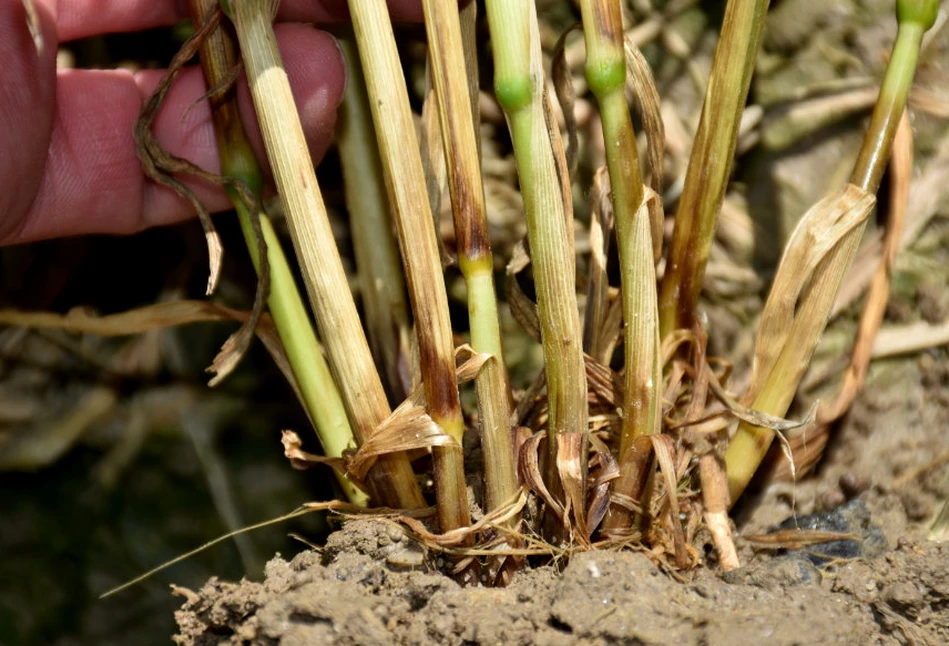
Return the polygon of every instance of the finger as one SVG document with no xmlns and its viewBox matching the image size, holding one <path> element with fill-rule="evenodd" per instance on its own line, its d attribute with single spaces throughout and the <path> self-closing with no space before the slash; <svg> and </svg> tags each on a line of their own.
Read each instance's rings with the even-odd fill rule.
<svg viewBox="0 0 949 646">
<path fill-rule="evenodd" d="M 21 223 L 18 217 L 27 211 L 38 189 L 43 172 L 53 121 L 53 110 L 55 94 L 55 35 L 52 20 L 45 10 L 39 8 L 40 25 L 45 45 L 38 54 L 28 28 L 26 14 L 21 2 L 0 1 L 0 59 L 3 63 L 3 79 L 0 83 L 0 189 L 0 241 Z"/>
<path fill-rule="evenodd" d="M 83 233 L 131 233 L 149 226 L 171 223 L 195 216 L 190 204 L 163 186 L 159 186 L 144 178 L 131 135 L 141 104 L 159 82 L 160 72 L 149 71 L 132 74 L 121 71 L 69 70 L 58 75 L 57 112 L 45 172 L 33 205 L 13 239 L 18 242 Z M 327 34 L 301 24 L 278 25 L 277 30 L 281 51 L 313 154 L 321 157 L 330 140 L 345 80 L 342 57 L 334 40 Z M 203 77 L 198 68 L 188 68 L 179 74 L 153 126 L 160 143 L 168 152 L 188 159 L 213 173 L 220 169 L 211 117 L 206 100 L 192 106 L 206 92 Z M 190 179 L 187 183 L 211 212 L 230 208 L 230 203 L 221 189 Z M 263 160 L 259 133 L 255 124 L 246 84 L 239 92 L 242 114 L 251 139 Z"/>
<path fill-rule="evenodd" d="M 71 0 L 67 2 L 60 0 L 38 0 L 55 19 L 57 35 L 61 42 L 108 33 L 132 32 L 155 27 L 172 25 L 189 16 L 186 0 Z M 325 23 L 348 20 L 347 0 L 282 0 L 278 15 L 278 20 Z M 420 0 L 387 0 L 393 21 L 421 21 L 422 15 Z"/>
</svg>

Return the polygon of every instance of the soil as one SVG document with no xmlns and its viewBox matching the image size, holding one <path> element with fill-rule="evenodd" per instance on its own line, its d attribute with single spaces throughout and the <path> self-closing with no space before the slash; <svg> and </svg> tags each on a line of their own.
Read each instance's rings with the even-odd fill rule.
<svg viewBox="0 0 949 646">
<path fill-rule="evenodd" d="M 818 475 L 795 485 L 776 483 L 745 505 L 740 535 L 756 534 L 792 516 L 792 503 L 803 525 L 803 516 L 864 489 L 856 499 L 871 527 L 883 533 L 880 545 L 864 539 L 860 557 L 832 560 L 818 569 L 802 555 L 756 551 L 748 541 L 738 540 L 743 567 L 722 577 L 711 562 L 693 572 L 673 576 L 658 567 L 647 554 L 629 551 L 577 553 L 562 569 L 551 565 L 520 571 L 507 588 L 461 587 L 394 524 L 364 520 L 349 521 L 320 551 L 306 551 L 287 561 L 278 556 L 267 565 L 265 581 L 232 583 L 213 579 L 198 592 L 177 588 L 186 601 L 176 615 L 179 626 L 176 644 L 200 646 L 232 644 L 643 644 L 943 644 L 949 642 L 949 545 L 923 538 L 936 506 L 949 495 L 949 470 L 946 463 L 924 471 L 908 483 L 902 477 L 949 450 L 946 369 L 932 367 L 925 357 L 879 368 L 840 431 Z"/>
</svg>

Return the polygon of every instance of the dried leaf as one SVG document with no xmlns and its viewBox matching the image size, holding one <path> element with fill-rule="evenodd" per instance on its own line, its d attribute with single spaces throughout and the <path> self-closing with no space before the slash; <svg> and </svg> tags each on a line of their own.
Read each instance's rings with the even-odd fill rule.
<svg viewBox="0 0 949 646">
<path fill-rule="evenodd" d="M 525 295 L 517 281 L 517 275 L 528 267 L 532 263 L 522 239 L 514 248 L 511 259 L 508 264 L 506 269 L 505 292 L 512 315 L 515 319 L 529 335 L 537 341 L 541 341 L 541 336 L 537 309 L 537 305 Z"/>
<path fill-rule="evenodd" d="M 246 324 L 252 317 L 252 313 L 223 306 L 211 302 L 186 300 L 159 303 L 115 314 L 100 316 L 87 309 L 76 308 L 64 315 L 46 312 L 25 312 L 9 309 L 0 311 L 0 325 L 20 326 L 30 328 L 51 328 L 77 333 L 85 333 L 108 337 L 132 335 L 163 328 L 200 322 L 223 321 L 237 321 Z M 301 401 L 300 392 L 272 319 L 264 313 L 254 330 Z"/>
<path fill-rule="evenodd" d="M 325 464 L 341 471 L 345 471 L 345 462 L 343 458 L 332 458 L 313 454 L 302 450 L 302 441 L 297 433 L 291 430 L 282 430 L 281 441 L 284 448 L 284 455 L 290 461 L 291 465 L 294 469 L 303 470 L 307 469 L 311 466 L 318 464 Z"/>
<path fill-rule="evenodd" d="M 812 278 L 818 270 L 829 271 L 822 263 L 854 229 L 866 220 L 875 205 L 875 196 L 849 183 L 843 190 L 822 199 L 805 214 L 794 231 L 785 250 L 764 309 L 756 341 L 752 381 L 744 400 L 751 403 L 760 393 L 782 353 L 789 343 L 803 343 L 803 338 L 811 338 L 821 333 L 827 316 L 818 316 L 816 320 L 797 321 L 797 310 L 806 311 L 801 303 L 808 298 Z M 802 338 L 791 336 L 794 329 Z"/>
<path fill-rule="evenodd" d="M 568 136 L 566 151 L 566 159 L 568 172 L 571 177 L 576 173 L 577 166 L 578 150 L 577 120 L 574 112 L 577 96 L 576 90 L 573 85 L 571 71 L 565 55 L 565 45 L 566 39 L 571 32 L 580 28 L 578 23 L 565 30 L 559 39 L 551 55 L 551 78 L 558 101 L 562 109 L 564 121 Z"/>
<path fill-rule="evenodd" d="M 469 526 L 458 528 L 439 534 L 429 531 L 426 526 L 415 518 L 407 515 L 398 516 L 397 520 L 409 528 L 416 539 L 428 547 L 445 551 L 454 546 L 462 546 L 477 534 L 488 529 L 504 530 L 507 523 L 512 519 L 517 517 L 527 502 L 527 489 L 523 488 L 516 493 L 514 498 Z M 497 550 L 488 551 L 471 548 L 462 547 L 450 553 L 469 555 L 495 555 L 501 553 L 513 553 L 521 550 L 516 550 L 508 552 Z"/>
<path fill-rule="evenodd" d="M 223 255 L 222 243 L 209 214 L 191 190 L 176 178 L 174 174 L 189 174 L 215 184 L 231 186 L 248 207 L 258 247 L 260 270 L 253 309 L 250 317 L 235 334 L 228 338 L 208 370 L 216 375 L 208 383 L 214 387 L 230 374 L 246 352 L 266 303 L 269 287 L 270 276 L 266 244 L 260 226 L 260 213 L 256 198 L 244 182 L 207 172 L 187 160 L 170 154 L 162 148 L 151 128 L 153 122 L 175 78 L 187 62 L 196 55 L 202 43 L 220 25 L 221 9 L 215 8 L 200 27 L 182 46 L 173 59 L 154 92 L 143 105 L 134 130 L 135 145 L 145 175 L 154 181 L 168 187 L 192 203 L 204 230 L 208 248 L 210 267 L 207 295 L 213 293 L 219 279 Z"/>
<path fill-rule="evenodd" d="M 547 439 L 545 432 L 537 432 L 521 445 L 518 455 L 517 467 L 520 480 L 531 490 L 538 494 L 546 504 L 549 511 L 553 513 L 561 523 L 565 522 L 565 509 L 551 494 L 544 483 L 539 463 L 539 454 L 541 442 Z"/>
<path fill-rule="evenodd" d="M 859 538 L 856 534 L 817 530 L 790 529 L 766 534 L 759 534 L 741 537 L 745 540 L 759 546 L 777 549 L 799 549 L 805 547 L 829 542 L 845 540 L 854 540 Z"/>
<path fill-rule="evenodd" d="M 610 488 L 613 481 L 620 477 L 619 464 L 608 450 L 597 450 L 591 463 L 591 481 L 585 531 L 588 539 L 598 527 L 609 510 L 610 502 Z"/>
<path fill-rule="evenodd" d="M 634 105 L 641 120 L 647 143 L 647 159 L 649 170 L 648 185 L 659 196 L 663 191 L 663 180 L 665 140 L 664 124 L 661 114 L 661 101 L 649 65 L 632 39 L 628 37 L 625 40 L 625 49 L 627 74 L 626 87 L 634 99 Z M 651 234 L 655 263 L 660 259 L 662 247 L 664 216 L 662 199 L 647 201 L 650 216 Z"/>
<path fill-rule="evenodd" d="M 588 525 L 586 515 L 585 475 L 586 469 L 586 456 L 584 450 L 585 441 L 582 433 L 569 432 L 557 434 L 557 449 L 556 464 L 566 503 L 564 514 L 569 520 L 569 534 L 578 537 L 583 542 L 587 542 L 590 536 L 584 533 Z"/>
<path fill-rule="evenodd" d="M 588 355 L 585 355 L 585 364 L 588 387 L 591 395 L 605 404 L 614 408 L 622 401 L 622 390 L 620 378 L 613 370 L 597 361 Z"/>
<path fill-rule="evenodd" d="M 648 513 L 648 504 L 642 500 L 649 474 L 653 469 L 653 443 L 648 435 L 636 437 L 617 466 L 619 475 L 612 483 L 611 489 L 609 517 L 605 520 L 602 532 L 607 535 L 624 534 L 631 530 L 636 516 Z"/>
<path fill-rule="evenodd" d="M 860 319 L 852 352 L 851 361 L 835 400 L 824 405 L 818 412 L 819 423 L 827 424 L 841 417 L 849 408 L 864 382 L 869 365 L 875 340 L 883 319 L 890 292 L 890 287 L 893 269 L 903 233 L 908 203 L 913 163 L 913 145 L 912 132 L 908 114 L 904 111 L 894 139 L 890 163 L 891 189 L 883 253 L 872 280 L 869 293 Z"/>
<path fill-rule="evenodd" d="M 154 181 L 168 187 L 190 202 L 195 210 L 204 229 L 209 255 L 210 268 L 207 293 L 212 294 L 219 279 L 223 250 L 219 236 L 207 211 L 191 190 L 174 177 L 173 173 L 188 172 L 195 166 L 186 160 L 169 154 L 160 145 L 150 128 L 175 78 L 188 61 L 196 55 L 204 39 L 220 25 L 221 11 L 217 8 L 203 25 L 183 45 L 173 58 L 166 71 L 153 93 L 143 105 L 135 127 L 134 137 L 137 151 L 145 175 Z"/>
<path fill-rule="evenodd" d="M 613 222 L 613 208 L 610 196 L 610 186 L 609 175 L 605 166 L 601 166 L 594 175 L 590 196 L 592 208 L 589 236 L 589 241 L 591 249 L 587 301 L 584 324 L 584 350 L 601 363 L 607 363 L 609 359 L 607 353 L 613 351 L 608 340 L 615 337 L 615 332 L 606 326 L 606 317 L 609 301 L 610 288 L 607 271 L 607 261 L 612 240 Z"/>
<path fill-rule="evenodd" d="M 671 438 L 665 435 L 656 434 L 647 436 L 651 441 L 661 473 L 665 481 L 665 487 L 668 504 L 669 522 L 673 537 L 676 566 L 683 570 L 689 566 L 690 562 L 682 528 L 679 518 L 679 507 L 677 487 L 677 477 L 674 458 L 675 449 Z"/>
<path fill-rule="evenodd" d="M 0 309 L 0 325 L 58 329 L 78 333 L 86 333 L 109 337 L 133 335 L 151 330 L 199 322 L 233 320 L 241 321 L 247 319 L 248 313 L 208 302 L 186 300 L 159 303 L 115 314 L 101 316 L 86 308 L 75 308 L 66 314 L 59 314 L 47 312 L 26 312 L 13 309 Z"/>
<path fill-rule="evenodd" d="M 576 258 L 575 245 L 573 197 L 569 170 L 559 127 L 553 115 L 553 109 L 548 91 L 545 84 L 543 91 L 543 105 L 544 115 L 551 147 L 554 159 L 563 210 L 567 238 L 568 258 Z"/>
<path fill-rule="evenodd" d="M 378 457 L 389 454 L 421 449 L 426 449 L 438 446 L 458 446 L 458 442 L 452 437 L 428 415 L 423 406 L 410 399 L 404 402 L 383 421 L 357 451 L 349 463 L 347 473 L 359 481 L 363 479 Z"/>
</svg>

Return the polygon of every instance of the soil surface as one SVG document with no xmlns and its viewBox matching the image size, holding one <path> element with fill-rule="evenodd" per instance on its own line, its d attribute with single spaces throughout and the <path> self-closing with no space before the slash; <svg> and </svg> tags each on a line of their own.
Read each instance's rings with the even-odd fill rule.
<svg viewBox="0 0 949 646">
<path fill-rule="evenodd" d="M 863 478 L 862 493 L 851 502 L 835 508 L 859 517 L 856 552 L 816 567 L 803 554 L 753 550 L 751 542 L 738 539 L 743 567 L 722 577 L 713 565 L 675 576 L 661 570 L 645 553 L 576 553 L 562 570 L 552 565 L 521 571 L 507 588 L 462 587 L 438 571 L 437 564 L 396 526 L 380 521 L 354 520 L 332 535 L 322 551 L 306 551 L 288 562 L 278 556 L 267 565 L 265 581 L 232 583 L 213 579 L 197 593 L 179 588 L 186 601 L 176 615 L 180 630 L 175 643 L 198 646 L 232 644 L 720 644 L 949 644 L 949 545 L 923 538 L 936 504 L 946 499 L 949 474 L 946 463 L 919 471 L 909 484 L 905 477 L 948 450 L 945 370 L 932 368 L 929 360 L 912 359 L 879 369 L 836 437 L 827 461 L 817 475 L 793 486 L 777 482 L 747 504 L 740 535 L 758 534 L 792 515 L 792 502 L 803 526 L 806 513 L 822 509 L 855 493 L 854 480 Z"/>
<path fill-rule="evenodd" d="M 508 588 L 464 588 L 439 573 L 421 571 L 403 572 L 354 548 L 340 553 L 325 566 L 318 552 L 302 553 L 289 562 L 277 557 L 268 564 L 266 582 L 225 583 L 213 579 L 198 593 L 179 590 L 188 600 L 176 615 L 181 632 L 175 639 L 178 644 L 613 644 L 856 644 L 889 643 L 941 644 L 949 639 L 949 578 L 945 566 L 949 554 L 948 544 L 906 541 L 876 560 L 840 563 L 821 575 L 787 556 L 747 567 L 740 583 L 729 583 L 705 569 L 681 583 L 662 573 L 644 553 L 588 552 L 574 556 L 560 574 L 549 566 L 519 573 Z M 379 528 L 360 520 L 343 533 L 357 539 Z"/>
</svg>

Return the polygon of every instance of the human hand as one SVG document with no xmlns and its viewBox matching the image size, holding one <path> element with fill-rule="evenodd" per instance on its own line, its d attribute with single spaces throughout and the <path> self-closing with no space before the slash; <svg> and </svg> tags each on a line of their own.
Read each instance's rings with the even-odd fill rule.
<svg viewBox="0 0 949 646">
<path fill-rule="evenodd" d="M 135 31 L 174 24 L 187 15 L 187 2 L 151 0 L 35 0 L 45 47 L 38 55 L 29 31 L 21 0 L 0 0 L 0 59 L 3 63 L 3 81 L 0 85 L 0 245 L 88 233 L 125 234 L 194 217 L 192 206 L 172 192 L 145 179 L 136 154 L 132 131 L 140 109 L 161 78 L 162 70 L 56 70 L 57 44 L 99 34 Z M 283 0 L 275 31 L 314 161 L 321 159 L 329 144 L 346 82 L 342 55 L 331 35 L 299 22 L 325 23 L 347 19 L 346 0 Z M 160 143 L 168 152 L 188 159 L 213 173 L 220 169 L 210 111 L 205 100 L 186 110 L 207 92 L 200 68 L 188 67 L 179 74 L 153 126 Z M 237 95 L 246 130 L 259 158 L 263 160 L 263 148 L 246 82 L 242 80 Z M 220 188 L 186 181 L 211 213 L 231 208 L 229 200 Z M 387 0 L 394 21 L 421 20 L 419 0 Z"/>
</svg>

